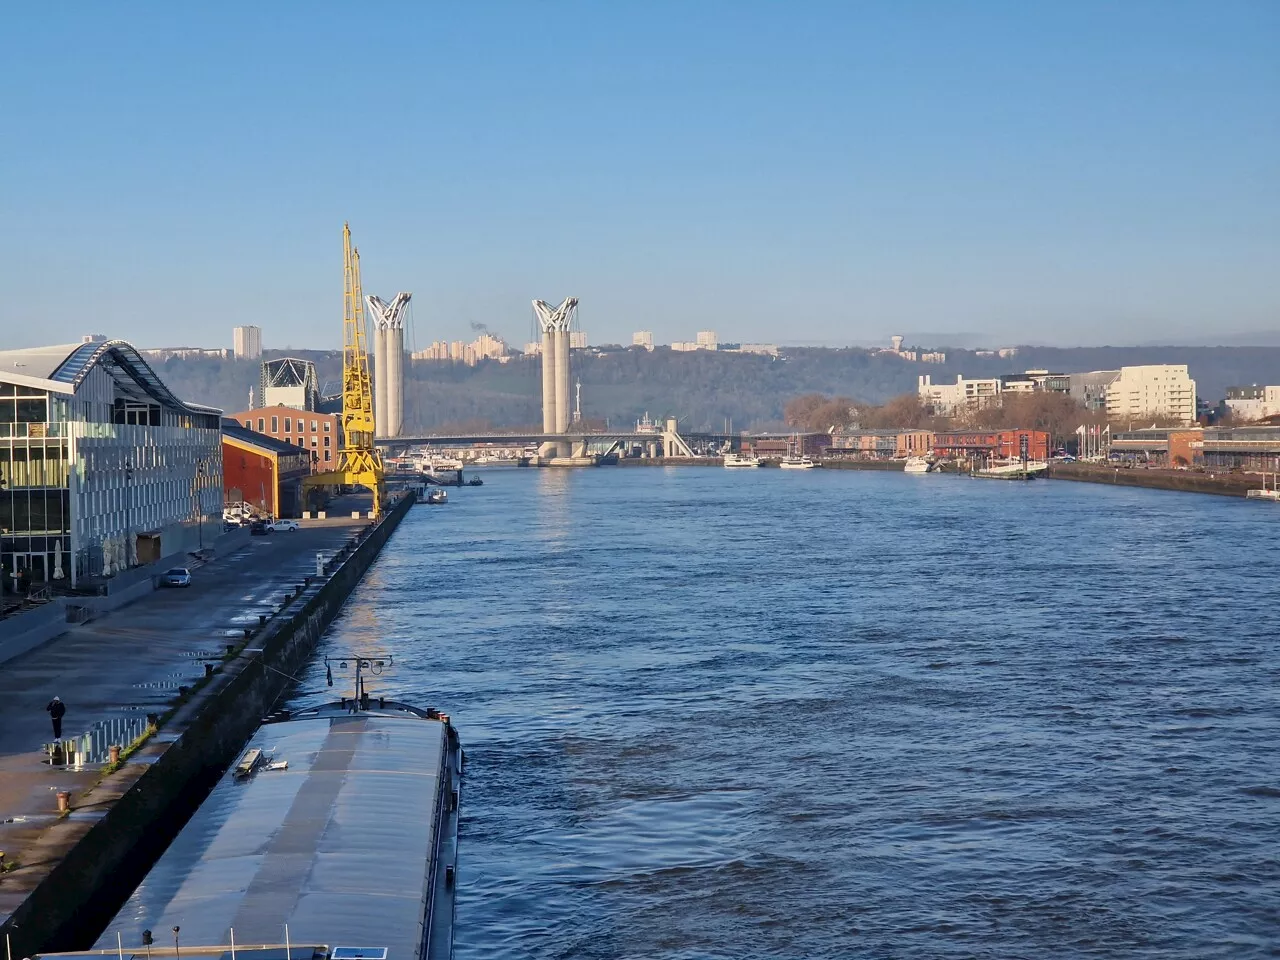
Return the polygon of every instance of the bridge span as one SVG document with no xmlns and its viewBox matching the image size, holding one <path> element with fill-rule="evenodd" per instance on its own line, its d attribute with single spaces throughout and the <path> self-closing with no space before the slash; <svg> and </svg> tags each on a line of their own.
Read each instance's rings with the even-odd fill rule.
<svg viewBox="0 0 1280 960">
<path fill-rule="evenodd" d="M 637 431 L 633 430 L 605 430 L 589 432 L 561 434 L 528 431 L 520 432 L 505 431 L 403 435 L 393 438 L 377 438 L 374 443 L 392 455 L 403 454 L 416 447 L 448 448 L 485 445 L 500 447 L 538 447 L 551 442 L 568 443 L 577 451 L 575 455 L 605 455 L 638 445 L 648 449 L 652 444 L 656 450 L 651 454 L 666 457 L 691 457 L 710 447 L 721 449 L 739 439 L 736 435 L 704 433 L 681 435 L 672 430 Z"/>
</svg>

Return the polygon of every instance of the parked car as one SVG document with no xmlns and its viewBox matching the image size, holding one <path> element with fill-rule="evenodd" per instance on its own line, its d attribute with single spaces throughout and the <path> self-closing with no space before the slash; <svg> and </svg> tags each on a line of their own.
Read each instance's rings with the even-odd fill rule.
<svg viewBox="0 0 1280 960">
<path fill-rule="evenodd" d="M 276 520 L 269 524 L 271 530 L 277 532 L 290 532 L 300 530 L 300 525 L 297 521 L 285 519 Z"/>
<path fill-rule="evenodd" d="M 163 573 L 160 578 L 160 585 L 163 587 L 189 587 L 192 582 L 192 577 L 190 571 L 186 568 L 176 567 L 168 570 Z"/>
<path fill-rule="evenodd" d="M 254 536 L 266 536 L 272 532 L 272 527 L 261 521 L 254 521 L 250 526 L 250 534 Z"/>
</svg>

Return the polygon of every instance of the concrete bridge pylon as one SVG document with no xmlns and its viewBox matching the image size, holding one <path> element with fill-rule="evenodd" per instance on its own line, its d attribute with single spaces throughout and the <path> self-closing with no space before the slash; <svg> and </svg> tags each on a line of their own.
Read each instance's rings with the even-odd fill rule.
<svg viewBox="0 0 1280 960">
<path fill-rule="evenodd" d="M 567 297 L 557 307 L 539 299 L 532 302 L 542 335 L 541 368 L 542 376 L 543 432 L 547 434 L 567 434 L 571 412 L 570 389 L 570 332 L 578 303 L 577 297 Z M 548 441 L 539 449 L 539 456 L 549 458 L 571 456 L 570 443 Z"/>
</svg>

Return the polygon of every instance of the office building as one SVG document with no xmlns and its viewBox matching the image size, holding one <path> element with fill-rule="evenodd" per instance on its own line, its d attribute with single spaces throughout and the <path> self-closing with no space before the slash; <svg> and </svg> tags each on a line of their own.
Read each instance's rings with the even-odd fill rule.
<svg viewBox="0 0 1280 960">
<path fill-rule="evenodd" d="M 1195 381 L 1191 379 L 1186 365 L 1159 364 L 1122 367 L 1117 378 L 1108 385 L 1106 395 L 1106 413 L 1112 419 L 1172 418 L 1184 423 L 1194 423 L 1196 418 L 1196 402 Z"/>
<path fill-rule="evenodd" d="M 261 327 L 250 325 L 244 325 L 233 328 L 233 347 L 235 359 L 258 360 L 262 354 Z"/>
<path fill-rule="evenodd" d="M 74 586 L 144 563 L 194 551 L 220 532 L 222 460 L 218 409 L 178 400 L 133 346 L 117 339 L 0 352 L 0 562 L 7 578 L 20 573 L 32 581 L 67 580 Z"/>
</svg>

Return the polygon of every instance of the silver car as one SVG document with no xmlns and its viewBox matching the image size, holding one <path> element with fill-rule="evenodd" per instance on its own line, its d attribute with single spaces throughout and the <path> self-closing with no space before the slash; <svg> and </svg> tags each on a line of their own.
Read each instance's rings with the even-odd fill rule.
<svg viewBox="0 0 1280 960">
<path fill-rule="evenodd" d="M 178 567 L 169 569 L 162 574 L 160 578 L 160 585 L 164 587 L 189 587 L 192 582 L 192 577 L 190 571 L 186 568 L 182 568 Z"/>
</svg>

